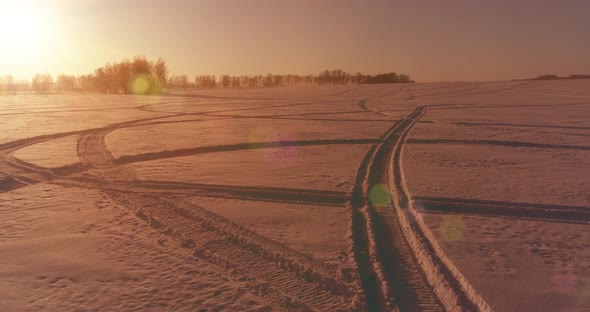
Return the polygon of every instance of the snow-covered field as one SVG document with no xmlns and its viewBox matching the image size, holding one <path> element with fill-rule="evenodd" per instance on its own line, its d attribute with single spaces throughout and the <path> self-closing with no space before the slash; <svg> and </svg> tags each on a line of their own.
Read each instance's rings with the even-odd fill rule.
<svg viewBox="0 0 590 312">
<path fill-rule="evenodd" d="M 161 97 L 80 94 L 0 96 L 0 311 L 138 310 L 168 311 L 275 310 L 414 310 L 590 311 L 590 80 L 560 81 L 408 84 L 181 91 Z"/>
</svg>

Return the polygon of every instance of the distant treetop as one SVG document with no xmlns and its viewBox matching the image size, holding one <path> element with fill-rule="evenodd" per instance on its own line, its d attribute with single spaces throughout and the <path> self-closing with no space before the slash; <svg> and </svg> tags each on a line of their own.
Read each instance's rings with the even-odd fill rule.
<svg viewBox="0 0 590 312">
<path fill-rule="evenodd" d="M 171 76 L 168 81 L 167 86 L 171 88 L 228 88 L 251 87 L 270 87 L 293 86 L 326 85 L 341 85 L 360 84 L 383 83 L 414 83 L 407 74 L 397 74 L 393 72 L 388 74 L 370 75 L 363 74 L 359 72 L 352 74 L 339 69 L 334 70 L 325 70 L 316 75 L 277 74 L 255 75 L 223 75 L 219 76 L 211 75 L 197 75 L 192 83 L 186 75 Z"/>
<path fill-rule="evenodd" d="M 524 79 L 527 80 L 552 80 L 571 79 L 590 79 L 590 75 L 584 75 L 578 74 L 572 75 L 565 77 L 560 77 L 554 74 L 550 74 L 548 75 L 543 75 L 536 78 Z"/>
</svg>

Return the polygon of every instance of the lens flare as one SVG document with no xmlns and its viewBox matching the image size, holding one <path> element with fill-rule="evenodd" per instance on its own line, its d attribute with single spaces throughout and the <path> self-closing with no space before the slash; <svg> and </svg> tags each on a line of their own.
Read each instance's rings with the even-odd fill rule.
<svg viewBox="0 0 590 312">
<path fill-rule="evenodd" d="M 271 127 L 259 126 L 251 129 L 248 135 L 247 143 L 248 142 L 251 148 L 255 148 L 257 147 L 257 143 L 269 141 L 273 139 L 275 130 Z"/>
<path fill-rule="evenodd" d="M 376 184 L 371 187 L 369 194 L 369 200 L 372 205 L 376 207 L 385 207 L 390 205 L 392 199 L 392 195 L 390 191 L 387 186 L 388 185 L 382 184 Z"/>
<path fill-rule="evenodd" d="M 445 216 L 445 218 L 441 225 L 441 233 L 444 240 L 449 241 L 458 241 L 462 239 L 464 235 L 465 227 L 462 216 L 451 215 Z"/>
<path fill-rule="evenodd" d="M 132 93 L 132 94 L 139 95 L 145 95 L 149 93 L 150 89 L 151 86 L 150 81 L 146 75 L 142 74 L 138 75 L 136 75 L 132 80 L 130 84 L 130 89 Z"/>
<path fill-rule="evenodd" d="M 554 270 L 551 275 L 551 281 L 552 289 L 560 293 L 569 294 L 575 292 L 578 280 L 578 277 L 571 265 L 568 265 Z"/>
<path fill-rule="evenodd" d="M 274 169 L 282 169 L 292 167 L 298 162 L 300 150 L 299 146 L 288 146 L 281 142 L 288 142 L 297 140 L 295 136 L 288 133 L 280 132 L 276 128 L 268 127 L 259 127 L 252 129 L 248 137 L 248 141 L 252 149 L 258 150 L 263 160 L 267 163 Z"/>
</svg>

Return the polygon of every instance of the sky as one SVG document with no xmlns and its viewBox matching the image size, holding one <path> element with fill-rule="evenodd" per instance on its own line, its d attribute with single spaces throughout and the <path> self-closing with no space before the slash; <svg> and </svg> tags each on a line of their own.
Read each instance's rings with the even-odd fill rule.
<svg viewBox="0 0 590 312">
<path fill-rule="evenodd" d="M 139 55 L 167 60 L 171 74 L 258 74 L 273 73 L 316 74 L 325 69 L 335 69 L 373 74 L 387 72 L 407 73 L 418 82 L 445 81 L 484 81 L 534 77 L 544 74 L 590 74 L 590 1 L 584 0 L 406 0 L 166 0 L 0 0 L 0 76 L 10 74 L 20 79 L 32 77 L 36 72 L 54 74 L 86 74 L 111 61 L 117 61 Z"/>
</svg>

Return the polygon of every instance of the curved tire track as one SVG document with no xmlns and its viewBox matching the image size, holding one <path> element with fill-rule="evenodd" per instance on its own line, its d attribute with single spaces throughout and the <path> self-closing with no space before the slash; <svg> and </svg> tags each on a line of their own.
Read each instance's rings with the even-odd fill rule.
<svg viewBox="0 0 590 312">
<path fill-rule="evenodd" d="M 289 310 L 345 311 L 355 309 L 355 291 L 353 279 L 336 267 L 327 265 L 301 253 L 295 251 L 233 223 L 226 218 L 184 201 L 164 198 L 151 192 L 149 187 L 159 189 L 163 187 L 162 182 L 152 181 L 138 181 L 132 169 L 125 166 L 115 166 L 113 162 L 114 156 L 108 149 L 104 137 L 117 128 L 109 127 L 80 136 L 78 147 L 79 156 L 83 163 L 98 170 L 95 174 L 105 178 L 106 189 L 115 187 L 117 191 L 105 191 L 113 200 L 128 208 L 151 226 L 172 237 L 183 247 L 193 249 L 193 254 L 216 265 L 230 270 L 251 292 L 260 295 Z M 203 191 L 222 192 L 248 196 L 252 194 L 253 189 L 222 186 L 192 185 L 180 183 L 173 183 L 178 188 L 192 188 L 196 186 Z M 126 192 L 126 188 L 132 188 L 136 185 L 146 187 L 144 192 Z M 92 178 L 82 178 L 82 181 L 100 187 Z M 276 197 L 263 190 L 258 190 L 258 195 Z M 114 180 L 129 181 L 116 188 Z M 307 196 L 314 198 L 318 192 L 311 191 Z M 327 200 L 339 200 L 340 193 Z M 285 195 L 296 191 L 281 190 Z"/>
<path fill-rule="evenodd" d="M 182 200 L 163 198 L 151 195 L 110 193 L 109 196 L 145 221 L 152 227 L 176 240 L 182 247 L 192 250 L 192 254 L 230 272 L 233 277 L 244 284 L 252 292 L 280 305 L 289 310 L 320 311 L 344 311 L 353 309 L 352 304 L 353 290 L 340 277 L 336 268 L 324 264 L 246 229 L 221 216 Z"/>
<path fill-rule="evenodd" d="M 405 184 L 401 164 L 401 155 L 406 137 L 413 126 L 426 112 L 426 107 L 421 107 L 393 126 L 370 150 L 358 171 L 357 180 L 349 204 L 353 213 L 353 246 L 369 310 L 490 310 L 487 305 L 446 257 L 427 228 L 411 205 L 411 198 Z M 243 280 L 250 291 L 270 298 L 278 294 L 283 307 L 293 310 L 345 310 L 358 308 L 354 298 L 356 291 L 350 284 L 352 280 L 336 268 L 329 267 L 252 232 L 216 214 L 181 200 L 163 198 L 151 195 L 149 191 L 127 194 L 124 187 L 115 192 L 108 192 L 116 201 L 132 210 L 153 227 L 177 240 L 183 247 L 194 249 L 192 254 L 232 270 L 239 280 Z M 137 181 L 132 170 L 124 166 L 114 166 L 115 158 L 106 146 L 105 137 L 111 131 L 156 119 L 195 114 L 181 114 L 150 118 L 117 124 L 102 128 L 68 133 L 80 135 L 78 150 L 82 163 L 71 168 L 59 168 L 66 174 L 92 167 L 107 177 L 118 180 L 122 176 L 133 182 Z M 393 194 L 386 204 L 370 202 L 371 186 L 384 183 Z M 48 136 L 0 145 L 1 152 L 53 138 Z M 47 169 L 13 161 L 9 165 L 22 171 L 44 175 Z M 18 184 L 18 179 L 11 177 L 0 180 L 0 186 Z M 252 190 L 229 189 L 225 188 L 218 191 L 233 192 L 251 192 Z M 366 107 L 367 99 L 358 104 L 364 109 L 379 113 Z M 374 98 L 382 97 L 403 90 L 401 89 Z M 48 179 L 56 173 L 49 171 Z"/>
<path fill-rule="evenodd" d="M 290 140 L 259 142 L 243 143 L 209 146 L 202 146 L 191 148 L 169 150 L 132 155 L 125 155 L 115 158 L 109 155 L 109 162 L 116 164 L 125 164 L 155 160 L 170 158 L 187 156 L 199 154 L 234 151 L 284 147 L 301 146 L 336 145 L 363 144 L 376 143 L 375 139 L 345 139 L 319 140 L 302 140 L 296 141 Z"/>
<path fill-rule="evenodd" d="M 406 188 L 402 170 L 401 157 L 404 142 L 409 132 L 415 124 L 426 112 L 426 107 L 418 107 L 413 113 L 393 126 L 382 138 L 382 143 L 376 144 L 369 152 L 360 167 L 350 203 L 353 215 L 353 247 L 366 296 L 368 310 L 376 310 L 410 311 L 417 310 L 446 310 L 487 311 L 491 309 L 452 263 L 446 257 L 427 227 L 411 205 L 411 197 Z M 370 196 L 374 185 L 384 185 L 393 194 L 385 201 L 371 202 Z"/>
</svg>

